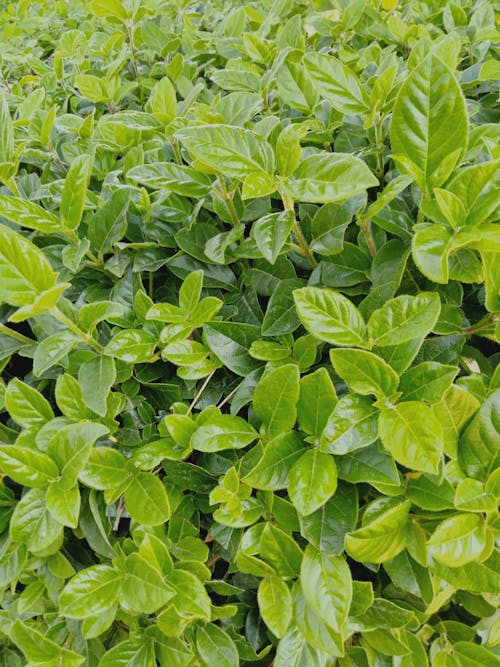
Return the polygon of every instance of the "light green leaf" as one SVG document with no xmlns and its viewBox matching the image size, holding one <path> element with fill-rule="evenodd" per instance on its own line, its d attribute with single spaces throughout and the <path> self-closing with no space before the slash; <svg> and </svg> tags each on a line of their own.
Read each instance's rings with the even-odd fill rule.
<svg viewBox="0 0 500 667">
<path fill-rule="evenodd" d="M 108 428 L 101 424 L 90 422 L 82 421 L 75 424 L 71 424 L 58 430 L 50 441 L 47 450 L 49 455 L 59 467 L 61 482 L 69 489 L 73 487 L 87 462 L 93 445 L 96 440 L 108 432 Z"/>
<path fill-rule="evenodd" d="M 458 460 L 463 470 L 468 476 L 479 479 L 486 479 L 492 470 L 496 467 L 499 453 L 500 431 L 500 389 L 498 389 L 485 400 L 480 409 L 465 430 L 459 441 L 458 450 Z"/>
<path fill-rule="evenodd" d="M 190 167 L 173 163 L 162 162 L 158 162 L 134 167 L 127 172 L 127 179 L 140 183 L 152 189 L 159 190 L 166 190 L 183 196 L 192 197 L 200 197 L 209 193 L 211 186 L 211 179 L 206 175 L 201 173 Z"/>
<path fill-rule="evenodd" d="M 1 472 L 7 475 L 14 481 L 20 484 L 30 487 L 38 487 L 42 488 L 46 486 L 59 475 L 59 471 L 56 464 L 47 455 L 32 448 L 15 445 L 0 445 L 0 468 Z"/>
<path fill-rule="evenodd" d="M 285 582 L 277 576 L 273 575 L 269 575 L 262 580 L 259 586 L 257 595 L 260 613 L 264 621 L 273 634 L 279 638 L 283 637 L 292 619 L 292 597 L 289 589 Z"/>
<path fill-rule="evenodd" d="M 10 629 L 10 636 L 13 642 L 19 647 L 31 664 L 36 665 L 48 665 L 51 667 L 54 665 L 60 665 L 66 667 L 79 667 L 85 661 L 84 657 L 74 652 L 59 646 L 58 644 L 42 634 L 35 627 L 26 624 L 20 620 L 15 620 Z"/>
<path fill-rule="evenodd" d="M 34 388 L 15 377 L 7 386 L 5 394 L 5 405 L 9 413 L 14 421 L 23 427 L 37 430 L 45 423 L 53 418 L 54 414 L 49 403 L 41 393 Z"/>
<path fill-rule="evenodd" d="M 252 226 L 252 236 L 260 251 L 264 257 L 269 263 L 274 265 L 283 247 L 288 239 L 294 223 L 294 215 L 292 211 L 286 211 L 279 213 L 271 213 L 257 220 Z"/>
<path fill-rule="evenodd" d="M 304 596 L 307 602 L 325 624 L 337 632 L 341 632 L 343 626 L 347 618 L 352 598 L 352 581 L 350 569 L 343 556 L 333 556 L 327 555 L 315 549 L 312 545 L 307 545 L 301 567 L 301 584 Z"/>
<path fill-rule="evenodd" d="M 354 394 L 348 394 L 340 399 L 329 417 L 321 436 L 321 448 L 335 454 L 342 454 L 368 446 L 374 442 L 378 435 L 377 421 L 378 417 L 378 410 L 373 404 L 372 400 L 367 397 Z"/>
<path fill-rule="evenodd" d="M 315 449 L 307 450 L 293 465 L 288 473 L 288 490 L 290 498 L 300 515 L 307 516 L 319 508 L 334 494 L 337 487 L 337 469 L 334 458 L 330 454 L 321 452 Z"/>
<path fill-rule="evenodd" d="M 61 524 L 75 529 L 77 528 L 81 504 L 81 498 L 78 485 L 68 487 L 67 483 L 63 482 L 54 481 L 47 488 L 46 500 L 47 508 L 55 520 Z"/>
<path fill-rule="evenodd" d="M 240 417 L 224 414 L 215 416 L 194 431 L 190 443 L 193 449 L 206 452 L 214 452 L 227 449 L 239 449 L 245 447 L 258 437 L 257 433 L 250 424 Z"/>
<path fill-rule="evenodd" d="M 168 574 L 166 578 L 166 583 L 176 592 L 171 601 L 172 604 L 181 616 L 188 619 L 198 619 L 209 621 L 211 614 L 211 600 L 204 586 L 196 576 L 190 572 L 179 569 L 173 569 Z"/>
<path fill-rule="evenodd" d="M 299 426 L 301 430 L 311 435 L 320 436 L 327 423 L 329 417 L 337 403 L 337 397 L 333 383 L 326 368 L 321 367 L 316 371 L 305 376 L 300 381 L 300 393 L 297 408 Z"/>
<path fill-rule="evenodd" d="M 177 104 L 175 87 L 166 75 L 155 84 L 151 92 L 146 109 L 151 112 L 154 117 L 162 123 L 166 125 L 170 123 L 177 115 Z"/>
<path fill-rule="evenodd" d="M 349 67 L 333 56 L 312 52 L 306 54 L 303 60 L 304 64 L 313 84 L 320 94 L 324 98 L 337 110 L 344 114 L 357 114 L 369 111 L 369 105 L 365 89 L 356 75 Z"/>
<path fill-rule="evenodd" d="M 61 222 L 57 216 L 31 201 L 12 196 L 4 195 L 0 195 L 0 215 L 6 218 L 16 224 L 48 234 L 55 232 L 60 231 L 62 227 Z"/>
<path fill-rule="evenodd" d="M 319 153 L 306 158 L 301 162 L 291 178 L 284 180 L 282 184 L 282 191 L 292 198 L 302 202 L 322 203 L 342 201 L 363 193 L 369 188 L 378 185 L 378 181 L 364 161 L 349 154 L 338 152 L 334 153 Z"/>
<path fill-rule="evenodd" d="M 294 426 L 297 415 L 296 407 L 299 397 L 299 371 L 297 366 L 293 364 L 288 364 L 270 371 L 264 376 L 256 387 L 253 398 L 253 408 L 257 416 L 262 422 L 268 437 L 272 438 L 288 431 Z"/>
<path fill-rule="evenodd" d="M 93 159 L 91 155 L 79 155 L 72 163 L 66 175 L 62 196 L 60 208 L 61 219 L 64 225 L 69 229 L 73 230 L 77 229 L 80 224 L 82 218 L 85 202 L 85 198 L 88 182 L 93 164 Z"/>
<path fill-rule="evenodd" d="M 405 548 L 409 537 L 409 526 L 408 519 L 411 503 L 406 501 L 384 512 L 373 521 L 346 536 L 346 551 L 353 558 L 361 562 L 367 562 L 380 563 L 393 558 Z"/>
<path fill-rule="evenodd" d="M 439 402 L 450 388 L 456 375 L 459 371 L 458 367 L 443 364 L 436 362 L 428 361 L 417 365 L 405 372 L 401 378 L 399 389 L 403 394 L 405 401 L 409 400 L 426 401 L 432 403 Z"/>
<path fill-rule="evenodd" d="M 199 161 L 226 175 L 242 179 L 254 172 L 272 173 L 274 169 L 274 153 L 271 145 L 254 132 L 233 126 L 215 124 L 185 128 L 176 134 L 190 153 Z"/>
<path fill-rule="evenodd" d="M 305 287 L 294 291 L 294 296 L 297 312 L 302 323 L 307 330 L 316 337 L 320 339 L 335 345 L 367 347 L 367 343 L 365 339 L 365 324 L 363 318 L 351 301 L 341 294 L 328 289 L 313 287 Z"/>
<path fill-rule="evenodd" d="M 299 573 L 303 553 L 293 538 L 279 528 L 269 522 L 266 523 L 261 535 L 260 544 L 260 557 L 266 562 L 273 567 L 277 575 L 286 578 L 293 577 Z"/>
<path fill-rule="evenodd" d="M 207 624 L 202 626 L 198 626 L 196 630 L 196 648 L 203 663 L 207 667 L 211 667 L 215 665 L 218 667 L 238 667 L 240 663 L 238 652 L 236 646 L 227 633 L 217 626 L 213 624 Z"/>
<path fill-rule="evenodd" d="M 396 392 L 399 382 L 399 377 L 389 364 L 376 355 L 368 351 L 346 348 L 330 350 L 330 359 L 337 373 L 348 385 L 352 391 L 362 395 L 373 394 L 378 398 L 389 398 Z"/>
<path fill-rule="evenodd" d="M 49 512 L 46 506 L 45 493 L 43 489 L 31 489 L 24 495 L 16 506 L 10 522 L 10 534 L 13 540 L 26 544 L 31 552 L 44 552 L 48 549 L 50 553 L 58 551 L 62 543 L 63 531 L 62 525 L 55 520 Z"/>
<path fill-rule="evenodd" d="M 254 488 L 266 490 L 274 490 L 285 489 L 288 484 L 288 477 L 290 469 L 297 460 L 304 453 L 304 444 L 300 436 L 297 432 L 293 431 L 292 432 L 279 435 L 272 439 L 265 447 L 263 455 L 255 466 L 243 479 L 245 483 L 249 484 Z"/>
<path fill-rule="evenodd" d="M 86 618 L 104 612 L 115 604 L 118 599 L 119 592 L 123 577 L 122 573 L 107 565 L 96 565 L 83 570 L 78 573 L 68 582 L 60 594 L 59 601 L 61 614 L 70 618 Z"/>
<path fill-rule="evenodd" d="M 485 560 L 491 553 L 492 546 L 487 539 L 486 524 L 481 516 L 474 514 L 457 514 L 439 524 L 427 542 L 429 555 L 434 559 L 450 567 L 460 567 L 469 563 Z"/>
<path fill-rule="evenodd" d="M 372 314 L 368 323 L 368 333 L 375 346 L 393 346 L 419 337 L 423 338 L 432 330 L 439 316 L 441 304 L 439 294 L 423 292 L 416 296 L 403 295 L 390 300 L 383 306 Z"/>
<path fill-rule="evenodd" d="M 104 417 L 107 412 L 107 405 L 106 400 L 111 388 L 115 382 L 116 376 L 115 361 L 110 357 L 101 355 L 83 363 L 78 370 L 78 380 L 81 388 L 82 398 L 87 406 L 96 413 Z"/>
<path fill-rule="evenodd" d="M 11 229 L 4 225 L 0 225 L 0 301 L 11 305 L 20 307 L 31 304 L 39 294 L 54 287 L 56 283 L 57 276 L 48 260 L 40 249 L 36 247 L 33 243 Z"/>
<path fill-rule="evenodd" d="M 99 667 L 155 667 L 156 661 L 154 644 L 152 639 L 141 638 L 126 640 L 116 645 L 104 654 L 99 662 Z M 99 0 L 100 3 L 108 0 Z"/>
<path fill-rule="evenodd" d="M 497 195 L 500 185 L 500 160 L 488 162 L 483 162 L 459 170 L 447 186 L 447 190 L 454 194 L 463 205 L 466 213 L 465 224 L 473 226 L 492 220 L 498 207 L 498 199 Z"/>
<path fill-rule="evenodd" d="M 115 357 L 129 363 L 145 363 L 153 356 L 157 341 L 153 335 L 143 330 L 137 329 L 125 329 L 114 335 L 110 342 L 106 345 L 105 354 Z"/>
<path fill-rule="evenodd" d="M 120 603 L 127 611 L 139 613 L 153 613 L 163 606 L 173 597 L 174 593 L 166 584 L 162 576 L 147 560 L 137 553 L 127 555 L 124 565 L 124 571 L 119 596 Z"/>
<path fill-rule="evenodd" d="M 390 409 L 386 409 L 381 412 L 379 419 L 379 433 L 385 448 L 390 452 L 397 462 L 411 469 L 432 473 L 437 473 L 444 446 L 441 426 L 431 410 L 424 403 L 416 401 L 407 401 L 399 404 Z"/>
<path fill-rule="evenodd" d="M 393 153 L 401 169 L 411 176 L 417 176 L 420 187 L 428 192 L 445 182 L 460 159 L 467 145 L 468 129 L 468 121 L 464 96 L 454 74 L 437 54 L 431 53 L 419 66 L 414 69 L 401 87 L 394 106 L 391 124 L 391 144 Z"/>
<path fill-rule="evenodd" d="M 125 491 L 125 504 L 130 515 L 134 520 L 141 524 L 151 526 L 160 525 L 168 521 L 170 514 L 170 505 L 168 496 L 165 487 L 157 476 L 152 473 L 146 472 L 141 472 L 136 475 L 131 483 Z"/>
</svg>

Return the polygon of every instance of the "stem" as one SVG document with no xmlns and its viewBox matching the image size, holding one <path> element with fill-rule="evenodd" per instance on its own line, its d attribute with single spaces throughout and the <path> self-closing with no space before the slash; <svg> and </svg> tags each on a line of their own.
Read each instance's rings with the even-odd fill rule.
<svg viewBox="0 0 500 667">
<path fill-rule="evenodd" d="M 369 250 L 373 258 L 377 252 L 376 246 L 375 246 L 371 232 L 371 222 L 372 221 L 368 220 L 360 225 Z"/>
<path fill-rule="evenodd" d="M 485 317 L 476 324 L 466 328 L 462 329 L 461 333 L 465 335 L 471 335 L 478 332 L 488 328 L 497 323 L 500 322 L 500 313 L 491 313 Z"/>
<path fill-rule="evenodd" d="M 56 306 L 50 310 L 51 314 L 63 324 L 69 328 L 72 331 L 80 338 L 98 352 L 101 353 L 103 352 L 103 347 L 91 336 L 82 330 L 69 318 Z"/>
<path fill-rule="evenodd" d="M 217 406 L 219 409 L 225 405 L 235 394 L 240 388 L 244 381 L 244 380 L 238 384 L 218 405 Z"/>
<path fill-rule="evenodd" d="M 213 376 L 215 372 L 215 370 L 213 370 L 207 377 L 201 387 L 196 394 L 191 403 L 188 409 L 187 415 L 188 414 L 190 414 L 205 389 Z"/>
<path fill-rule="evenodd" d="M 315 258 L 313 252 L 310 248 L 294 215 L 293 230 L 300 246 L 302 255 L 308 258 L 313 268 L 317 268 L 318 264 Z M 284 193 L 280 193 L 282 198 L 285 210 L 294 212 L 294 202 L 292 198 Z"/>
<path fill-rule="evenodd" d="M 229 193 L 226 187 L 223 176 L 219 174 L 219 181 L 221 186 L 222 196 L 223 201 L 225 202 L 231 217 L 232 222 L 234 226 L 239 225 L 240 221 L 233 199 L 234 195 L 234 192 Z"/>
<path fill-rule="evenodd" d="M 37 341 L 22 334 L 0 323 L 0 332 L 12 337 L 22 342 L 27 344 L 32 345 L 37 343 Z"/>
<path fill-rule="evenodd" d="M 128 33 L 132 61 L 136 79 L 139 79 L 140 75 L 139 73 L 134 44 L 133 27 L 132 22 L 127 22 L 126 25 Z"/>
<path fill-rule="evenodd" d="M 384 163 L 383 152 L 384 148 L 382 130 L 383 117 L 378 116 L 374 123 L 375 138 L 376 142 L 377 149 L 376 153 L 377 165 L 377 174 L 380 179 L 384 175 Z"/>
<path fill-rule="evenodd" d="M 6 183 L 6 184 L 13 193 L 14 194 L 19 197 L 23 197 L 22 196 L 19 190 L 15 181 L 14 177 L 10 177 Z"/>
</svg>

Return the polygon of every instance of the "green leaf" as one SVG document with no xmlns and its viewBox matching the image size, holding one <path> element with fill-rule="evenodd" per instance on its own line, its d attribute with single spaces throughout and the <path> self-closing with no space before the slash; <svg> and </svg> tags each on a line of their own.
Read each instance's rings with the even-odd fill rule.
<svg viewBox="0 0 500 667">
<path fill-rule="evenodd" d="M 102 207 L 98 209 L 90 219 L 88 223 L 88 229 L 87 233 L 93 249 L 101 256 L 111 251 L 114 244 L 122 239 L 127 229 L 127 222 L 126 215 L 130 200 L 130 193 L 129 188 L 121 188 L 114 191 L 110 199 Z M 88 312 L 92 307 L 96 308 L 97 304 L 87 304 L 79 315 L 85 317 L 82 313 Z M 115 308 L 120 304 L 112 304 L 110 308 Z M 105 305 L 100 307 L 104 309 Z"/>
<path fill-rule="evenodd" d="M 156 338 L 151 334 L 145 331 L 137 329 L 125 329 L 115 334 L 105 348 L 105 354 L 115 357 L 128 363 L 143 363 L 149 361 L 153 355 L 157 342 Z"/>
<path fill-rule="evenodd" d="M 163 524 L 169 519 L 171 510 L 168 496 L 165 488 L 160 479 L 153 474 L 148 472 L 139 472 L 134 478 L 128 487 L 125 492 L 125 504 L 130 515 L 134 520 L 143 525 L 154 526 Z"/>
<path fill-rule="evenodd" d="M 83 363 L 80 367 L 78 373 L 78 379 L 82 393 L 82 398 L 88 407 L 101 416 L 105 416 L 107 412 L 107 405 L 106 400 L 110 390 L 116 379 L 116 372 L 114 360 L 112 358 L 104 356 L 100 356 Z"/>
<path fill-rule="evenodd" d="M 58 217 L 33 202 L 17 197 L 5 195 L 0 195 L 0 204 L 1 216 L 20 226 L 39 231 L 46 234 L 60 231 L 62 226 Z"/>
<path fill-rule="evenodd" d="M 435 562 L 433 568 L 437 576 L 438 576 L 456 588 L 480 594 L 482 593 L 486 594 L 488 593 L 496 595 L 500 594 L 500 557 L 498 553 L 494 551 L 490 558 L 481 563 L 473 561 L 459 567 L 450 567 L 443 564 L 438 561 Z"/>
<path fill-rule="evenodd" d="M 151 639 L 138 638 L 123 641 L 117 644 L 103 655 L 99 662 L 99 667 L 126 667 L 130 666 L 137 667 L 154 667 L 155 663 L 155 653 L 154 644 Z M 104 0 L 97 0 L 101 2 Z"/>
<path fill-rule="evenodd" d="M 12 640 L 21 650 L 31 664 L 48 665 L 52 666 L 58 664 L 67 667 L 79 667 L 84 662 L 85 658 L 72 651 L 61 647 L 49 638 L 43 635 L 35 628 L 26 624 L 20 620 L 15 620 L 10 629 L 10 636 Z"/>
<path fill-rule="evenodd" d="M 297 460 L 304 453 L 304 444 L 300 436 L 297 432 L 292 431 L 288 433 L 282 434 L 277 436 L 267 443 L 262 456 L 254 467 L 242 480 L 256 489 L 271 490 L 285 489 L 288 484 L 288 477 L 290 469 Z"/>
<path fill-rule="evenodd" d="M 126 10 L 120 0 L 93 0 L 91 4 L 91 10 L 97 17 L 106 18 L 110 16 L 118 19 L 124 22 L 128 17 Z"/>
<path fill-rule="evenodd" d="M 58 430 L 50 440 L 47 451 L 58 467 L 60 472 L 60 479 L 68 489 L 73 487 L 87 462 L 93 445 L 96 440 L 108 432 L 108 428 L 101 424 L 82 421 L 75 424 L 71 424 Z"/>
<path fill-rule="evenodd" d="M 332 555 L 340 555 L 344 549 L 345 534 L 355 529 L 358 517 L 358 500 L 356 487 L 340 481 L 334 495 L 318 509 L 309 515 L 300 517 L 301 534 L 320 551 Z"/>
<path fill-rule="evenodd" d="M 382 411 L 379 418 L 379 434 L 385 448 L 390 452 L 397 462 L 411 469 L 432 473 L 437 473 L 444 446 L 441 426 L 431 410 L 424 403 L 416 401 L 408 401 Z"/>
<path fill-rule="evenodd" d="M 349 154 L 338 152 L 334 153 L 319 153 L 306 158 L 301 162 L 291 178 L 284 180 L 281 187 L 283 192 L 294 199 L 304 202 L 322 203 L 342 201 L 363 193 L 369 188 L 378 185 L 378 180 L 363 161 Z"/>
<path fill-rule="evenodd" d="M 263 256 L 270 264 L 274 265 L 283 247 L 288 239 L 294 223 L 294 215 L 292 211 L 286 211 L 279 213 L 271 213 L 257 220 L 252 226 L 252 236 L 259 249 Z"/>
<path fill-rule="evenodd" d="M 390 300 L 381 308 L 375 311 L 371 316 L 368 323 L 368 333 L 374 344 L 381 347 L 395 345 L 412 340 L 418 337 L 423 338 L 432 330 L 438 319 L 441 305 L 439 295 L 424 292 L 415 297 L 403 295 Z"/>
<path fill-rule="evenodd" d="M 248 350 L 253 342 L 260 338 L 260 331 L 258 327 L 250 324 L 243 324 L 232 322 L 214 322 L 203 327 L 204 334 L 207 344 L 212 351 L 222 362 L 228 369 L 240 376 L 245 376 L 260 366 L 261 362 L 253 358 L 248 354 Z"/>
<path fill-rule="evenodd" d="M 64 359 L 67 355 L 80 340 L 70 331 L 64 330 L 47 337 L 42 340 L 36 348 L 33 360 L 33 374 L 37 377 L 41 375 L 47 370 L 60 361 Z"/>
<path fill-rule="evenodd" d="M 176 194 L 188 197 L 200 197 L 209 193 L 211 188 L 211 180 L 205 174 L 201 173 L 190 167 L 164 162 L 158 162 L 134 167 L 127 172 L 127 179 L 140 183 L 152 189 L 159 190 L 166 190 Z"/>
<path fill-rule="evenodd" d="M 408 520 L 411 503 L 407 501 L 393 507 L 379 515 L 375 520 L 347 535 L 345 545 L 347 553 L 357 561 L 364 562 L 380 563 L 392 559 L 404 549 L 409 537 L 409 525 Z"/>
<path fill-rule="evenodd" d="M 88 182 L 93 164 L 93 159 L 91 155 L 81 155 L 74 159 L 66 175 L 62 196 L 60 208 L 61 219 L 65 227 L 69 229 L 74 230 L 78 228 L 82 218 L 85 202 L 85 198 Z"/>
<path fill-rule="evenodd" d="M 439 402 L 450 388 L 459 370 L 457 367 L 430 361 L 421 363 L 405 372 L 401 378 L 399 389 L 403 394 L 405 401 L 409 400 L 424 401 L 432 403 Z"/>
<path fill-rule="evenodd" d="M 293 292 L 297 288 L 304 284 L 300 279 L 289 279 L 280 281 L 274 290 L 269 301 L 262 323 L 262 335 L 267 336 L 281 336 L 292 333 L 300 326 L 300 321 L 296 313 Z"/>
<path fill-rule="evenodd" d="M 16 445 L 0 445 L 0 470 L 17 483 L 30 487 L 44 487 L 58 476 L 59 472 L 57 465 L 45 454 L 29 447 L 24 447 Z"/>
<path fill-rule="evenodd" d="M 204 586 L 196 576 L 190 572 L 177 569 L 175 569 L 168 573 L 166 580 L 167 584 L 176 592 L 171 601 L 176 610 L 185 618 L 194 619 L 209 620 L 211 615 L 211 600 L 206 591 Z"/>
<path fill-rule="evenodd" d="M 366 92 L 356 74 L 347 66 L 335 57 L 319 53 L 311 53 L 306 54 L 303 61 L 307 71 L 315 87 L 323 98 L 327 100 L 335 109 L 344 114 L 357 114 L 369 111 L 369 105 Z"/>
<path fill-rule="evenodd" d="M 8 103 L 3 92 L 2 92 L 0 100 L 0 163 L 12 163 L 15 158 L 14 126 L 10 114 Z"/>
<path fill-rule="evenodd" d="M 45 423 L 53 418 L 54 414 L 49 403 L 39 391 L 15 377 L 7 386 L 5 394 L 5 405 L 13 420 L 21 426 L 27 428 L 38 430 Z"/>
<path fill-rule="evenodd" d="M 373 394 L 379 399 L 392 397 L 398 387 L 399 379 L 397 374 L 388 363 L 371 352 L 349 348 L 330 350 L 330 359 L 338 375 L 348 384 L 352 391 L 362 395 Z"/>
<path fill-rule="evenodd" d="M 55 520 L 61 524 L 75 529 L 77 528 L 81 505 L 81 498 L 78 485 L 69 487 L 65 481 L 60 482 L 56 481 L 50 484 L 47 489 L 46 500 L 47 508 Z"/>
<path fill-rule="evenodd" d="M 302 551 L 292 537 L 277 527 L 268 522 L 263 529 L 260 541 L 260 555 L 263 560 L 273 567 L 277 575 L 286 578 L 293 577 L 297 575 L 300 569 L 300 565 L 302 558 Z"/>
<path fill-rule="evenodd" d="M 228 634 L 216 625 L 211 624 L 207 624 L 202 626 L 198 626 L 196 630 L 196 649 L 204 665 L 208 667 L 215 665 L 222 667 L 238 667 L 240 663 L 237 649 L 235 644 Z"/>
<path fill-rule="evenodd" d="M 343 556 L 333 556 L 327 555 L 315 549 L 312 545 L 307 545 L 301 567 L 301 583 L 304 596 L 307 602 L 323 622 L 337 632 L 341 632 L 348 614 L 352 598 L 352 582 L 350 570 Z"/>
<path fill-rule="evenodd" d="M 299 400 L 297 406 L 298 420 L 301 430 L 311 435 L 321 436 L 331 414 L 337 403 L 337 397 L 334 386 L 326 368 L 321 367 L 316 371 L 305 376 L 300 381 L 300 391 Z"/>
<path fill-rule="evenodd" d="M 90 450 L 89 457 L 87 462 L 79 474 L 79 480 L 88 486 L 92 488 L 100 490 L 111 489 L 115 487 L 120 487 L 127 478 L 127 471 L 125 465 L 126 461 L 121 453 L 109 447 L 98 447 Z"/>
<path fill-rule="evenodd" d="M 378 417 L 378 411 L 370 398 L 353 394 L 348 394 L 340 399 L 329 417 L 321 436 L 321 448 L 335 454 L 342 454 L 368 446 L 376 440 L 378 435 L 377 421 Z"/>
<path fill-rule="evenodd" d="M 257 432 L 245 420 L 240 417 L 224 414 L 215 416 L 194 431 L 190 443 L 192 448 L 199 451 L 210 452 L 214 452 L 227 449 L 239 449 L 245 447 L 258 437 Z"/>
<path fill-rule="evenodd" d="M 216 124 L 186 128 L 176 134 L 190 153 L 199 161 L 226 175 L 241 179 L 255 172 L 273 173 L 274 167 L 274 153 L 271 145 L 254 132 L 237 127 Z"/>
<path fill-rule="evenodd" d="M 458 460 L 463 470 L 468 476 L 485 480 L 496 465 L 499 450 L 498 446 L 500 430 L 500 389 L 489 396 L 481 406 L 479 411 L 467 427 L 460 439 L 458 447 Z"/>
<path fill-rule="evenodd" d="M 173 591 L 167 586 L 161 575 L 147 560 L 137 553 L 132 553 L 126 557 L 119 596 L 120 603 L 128 612 L 145 613 L 153 613 L 166 604 L 174 595 Z"/>
<path fill-rule="evenodd" d="M 48 551 L 52 553 L 58 550 L 62 542 L 63 532 L 62 525 L 53 518 L 46 506 L 44 489 L 32 489 L 25 493 L 17 505 L 12 516 L 10 524 L 10 534 L 13 540 L 26 544 L 30 551 L 35 553 Z"/>
<path fill-rule="evenodd" d="M 81 571 L 67 583 L 60 595 L 59 602 L 62 615 L 72 618 L 84 618 L 104 612 L 116 603 L 123 578 L 123 574 L 108 565 L 96 565 Z"/>
<path fill-rule="evenodd" d="M 273 575 L 269 575 L 262 580 L 258 589 L 258 602 L 261 615 L 264 621 L 273 634 L 279 638 L 283 637 L 292 619 L 292 597 L 288 586 L 277 576 Z"/>
<path fill-rule="evenodd" d="M 0 225 L 0 301 L 11 305 L 20 307 L 31 304 L 37 296 L 55 286 L 57 276 L 48 260 L 39 248 L 22 236 L 4 225 Z"/>
<path fill-rule="evenodd" d="M 391 123 L 391 147 L 400 168 L 411 176 L 416 176 L 421 189 L 429 191 L 445 182 L 460 159 L 467 145 L 468 123 L 464 96 L 454 74 L 437 54 L 431 53 L 420 65 L 413 70 L 401 88 L 395 102 Z"/>
<path fill-rule="evenodd" d="M 447 185 L 447 190 L 455 195 L 464 207 L 466 216 L 464 221 L 466 225 L 474 226 L 492 219 L 498 206 L 497 196 L 500 174 L 500 160 L 485 162 L 460 169 Z"/>
<path fill-rule="evenodd" d="M 440 283 L 447 283 L 449 274 L 448 259 L 452 245 L 452 237 L 453 231 L 448 225 L 442 224 L 430 224 L 422 223 L 415 226 L 414 231 L 415 231 L 412 242 L 412 256 L 415 263 L 418 268 L 426 277 L 435 282 Z"/>
<path fill-rule="evenodd" d="M 328 289 L 313 287 L 305 287 L 294 291 L 294 296 L 297 312 L 302 323 L 307 330 L 316 337 L 332 344 L 337 345 L 366 347 L 365 334 L 365 324 L 361 315 L 354 305 L 343 295 Z"/>
<path fill-rule="evenodd" d="M 175 88 L 169 78 L 165 76 L 156 83 L 152 89 L 147 108 L 157 120 L 166 125 L 167 125 L 177 116 L 177 104 Z"/>
<path fill-rule="evenodd" d="M 427 542 L 429 555 L 434 559 L 450 567 L 460 567 L 469 563 L 483 560 L 490 555 L 492 546 L 489 549 L 486 531 L 486 525 L 482 517 L 474 514 L 457 514 L 439 524 Z"/>
<path fill-rule="evenodd" d="M 299 397 L 299 371 L 296 365 L 288 364 L 270 371 L 260 381 L 255 390 L 253 400 L 253 408 L 257 416 L 261 421 L 268 437 L 272 438 L 288 431 L 294 426 L 297 416 L 297 404 Z"/>
<path fill-rule="evenodd" d="M 317 510 L 335 493 L 337 486 L 337 469 L 334 458 L 329 454 L 313 449 L 305 452 L 293 465 L 289 472 L 288 479 L 288 490 L 290 498 L 300 515 L 306 516 Z"/>
</svg>

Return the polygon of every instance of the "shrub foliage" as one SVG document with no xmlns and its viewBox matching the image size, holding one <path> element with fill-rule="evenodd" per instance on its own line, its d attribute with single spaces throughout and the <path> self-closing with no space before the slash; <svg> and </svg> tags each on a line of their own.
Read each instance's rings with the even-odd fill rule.
<svg viewBox="0 0 500 667">
<path fill-rule="evenodd" d="M 23 0 L 1 3 L 0 190 L 0 598 L 0 663 L 6 667 L 233 667 L 250 664 L 279 667 L 492 667 L 500 665 L 500 559 L 494 545 L 499 525 L 500 374 L 496 344 L 500 331 L 500 237 L 497 219 L 499 163 L 495 3 L 487 1 L 274 0 L 193 2 L 177 0 Z"/>
</svg>

